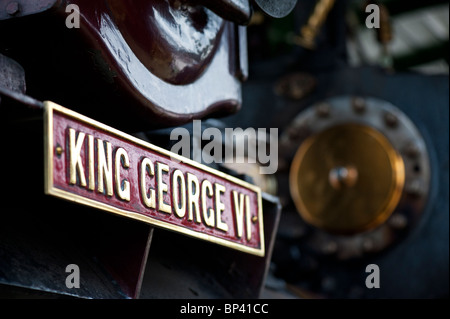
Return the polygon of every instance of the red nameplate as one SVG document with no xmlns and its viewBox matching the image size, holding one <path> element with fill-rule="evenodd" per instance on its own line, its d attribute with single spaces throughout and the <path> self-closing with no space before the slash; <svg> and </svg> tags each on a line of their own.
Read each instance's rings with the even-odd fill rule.
<svg viewBox="0 0 450 319">
<path fill-rule="evenodd" d="M 264 241 L 261 192 L 258 187 L 143 141 L 74 112 L 51 102 L 45 102 L 45 193 L 54 196 L 148 223 L 155 226 L 185 234 L 259 256 L 264 256 L 265 250 Z"/>
</svg>

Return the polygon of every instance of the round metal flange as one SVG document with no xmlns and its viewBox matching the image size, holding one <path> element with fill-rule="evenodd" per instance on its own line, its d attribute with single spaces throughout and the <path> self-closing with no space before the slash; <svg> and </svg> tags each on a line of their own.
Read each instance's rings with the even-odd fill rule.
<svg viewBox="0 0 450 319">
<path fill-rule="evenodd" d="M 354 124 L 341 124 L 327 129 L 310 137 L 301 144 L 294 158 L 290 173 L 290 191 L 299 212 L 304 220 L 317 227 L 332 233 L 345 234 L 353 234 L 374 228 L 385 222 L 397 205 L 400 199 L 404 184 L 405 173 L 403 160 L 383 134 L 366 125 Z"/>
<path fill-rule="evenodd" d="M 377 99 L 345 96 L 331 99 L 312 106 L 301 113 L 292 121 L 281 137 L 280 144 L 292 151 L 286 153 L 290 158 L 285 160 L 292 162 L 289 174 L 291 196 L 302 219 L 312 230 L 311 234 L 306 240 L 308 245 L 318 252 L 325 255 L 334 255 L 342 260 L 380 251 L 394 243 L 409 229 L 418 223 L 426 204 L 430 182 L 430 165 L 426 144 L 419 131 L 407 115 L 390 103 Z"/>
</svg>

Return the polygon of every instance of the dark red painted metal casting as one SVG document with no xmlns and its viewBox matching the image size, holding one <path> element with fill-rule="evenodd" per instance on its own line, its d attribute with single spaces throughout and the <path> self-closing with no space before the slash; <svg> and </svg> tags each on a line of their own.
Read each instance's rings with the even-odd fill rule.
<svg viewBox="0 0 450 319">
<path fill-rule="evenodd" d="M 238 110 L 241 104 L 241 83 L 239 77 L 242 57 L 235 50 L 239 41 L 236 30 L 237 26 L 232 22 L 224 20 L 211 11 L 201 6 L 179 6 L 168 0 L 148 1 L 122 1 L 112 0 L 102 1 L 80 0 L 71 0 L 66 3 L 77 4 L 80 10 L 81 24 L 79 32 L 86 38 L 90 50 L 97 53 L 107 67 L 103 69 L 130 99 L 131 104 L 124 106 L 124 111 L 135 113 L 153 123 L 172 125 L 186 123 L 196 118 L 202 118 L 209 115 L 222 115 L 232 113 Z M 61 16 L 66 17 L 67 13 L 61 11 Z"/>
</svg>

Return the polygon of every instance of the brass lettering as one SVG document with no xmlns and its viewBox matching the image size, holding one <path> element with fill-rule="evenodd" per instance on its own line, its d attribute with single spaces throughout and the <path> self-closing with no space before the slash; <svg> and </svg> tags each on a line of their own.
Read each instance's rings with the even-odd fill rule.
<svg viewBox="0 0 450 319">
<path fill-rule="evenodd" d="M 188 205 L 188 220 L 191 221 L 194 219 L 194 210 L 195 212 L 195 222 L 199 224 L 201 223 L 201 220 L 199 206 L 199 199 L 200 191 L 199 182 L 198 178 L 194 175 L 190 173 L 187 173 L 187 193 L 188 201 L 187 199 Z"/>
<path fill-rule="evenodd" d="M 247 195 L 245 195 L 246 211 L 246 221 L 247 231 L 246 229 L 247 237 L 247 241 L 250 241 L 252 236 L 251 229 L 251 220 L 250 201 L 250 197 Z"/>
<path fill-rule="evenodd" d="M 120 178 L 121 176 L 120 171 L 121 167 L 125 168 L 129 168 L 130 164 L 128 154 L 123 148 L 119 148 L 116 152 L 115 159 L 115 180 L 117 196 L 121 199 L 125 201 L 130 201 L 130 184 L 128 180 L 123 180 L 123 188 L 122 186 L 122 182 Z M 123 159 L 123 164 L 121 163 Z"/>
<path fill-rule="evenodd" d="M 106 155 L 105 153 L 103 140 L 97 139 L 98 153 L 98 192 L 103 193 L 104 189 L 104 183 L 106 186 L 106 194 L 109 196 L 113 196 L 113 180 L 112 159 L 112 146 L 110 142 L 106 142 Z"/>
<path fill-rule="evenodd" d="M 86 187 L 86 180 L 84 172 L 81 156 L 81 152 L 83 145 L 85 137 L 85 133 L 80 132 L 78 135 L 78 138 L 76 138 L 76 131 L 70 127 L 69 132 L 69 141 L 70 157 L 69 172 L 70 178 L 69 183 L 75 186 L 77 179 L 77 171 L 79 177 L 81 187 Z"/>
<path fill-rule="evenodd" d="M 236 224 L 237 238 L 241 238 L 243 234 L 244 212 L 244 198 L 245 194 L 239 193 L 233 190 L 232 192 L 233 196 L 235 212 Z"/>
<path fill-rule="evenodd" d="M 165 203 L 164 200 L 164 194 L 167 193 L 168 189 L 168 185 L 163 182 L 163 172 L 169 173 L 169 166 L 165 164 L 158 162 L 156 163 L 157 173 L 157 179 L 158 201 L 158 210 L 162 212 L 170 214 L 171 212 L 171 206 Z"/>
<path fill-rule="evenodd" d="M 215 198 L 216 218 L 216 227 L 221 230 L 225 232 L 229 231 L 228 230 L 228 225 L 222 221 L 221 216 L 222 218 L 222 213 L 225 209 L 225 206 L 221 200 L 221 194 L 225 193 L 226 189 L 225 186 L 221 185 L 222 184 L 215 183 Z"/>
<path fill-rule="evenodd" d="M 208 208 L 206 202 L 207 197 L 212 198 L 213 196 L 213 188 L 212 184 L 208 180 L 204 180 L 202 183 L 201 190 L 201 198 L 202 206 L 203 218 L 205 222 L 206 225 L 210 227 L 214 227 L 215 225 L 215 214 L 213 209 L 212 208 Z"/>
<path fill-rule="evenodd" d="M 173 200 L 173 204 L 175 211 L 176 216 L 180 218 L 184 217 L 186 213 L 186 189 L 185 178 L 182 171 L 178 170 L 175 170 L 172 177 L 172 183 L 173 189 L 172 194 Z M 181 201 L 181 206 L 180 204 Z"/>
<path fill-rule="evenodd" d="M 154 176 L 154 166 L 152 162 L 149 158 L 144 158 L 141 164 L 140 181 L 141 195 L 144 205 L 149 208 L 154 209 L 155 209 L 156 205 L 156 202 L 155 197 L 156 199 L 155 190 L 151 188 L 150 187 L 149 194 L 148 196 L 147 194 L 147 190 L 145 181 L 147 172 L 150 176 Z"/>
<path fill-rule="evenodd" d="M 94 138 L 92 135 L 88 135 L 88 174 L 89 182 L 88 189 L 92 191 L 96 190 L 95 189 L 95 179 L 94 164 L 95 166 L 94 159 Z"/>
<path fill-rule="evenodd" d="M 249 242 L 252 236 L 251 231 L 251 220 L 250 201 L 250 197 L 241 193 L 235 192 L 237 191 L 232 191 L 235 210 L 236 223 L 237 237 L 241 238 L 243 234 L 244 218 L 244 207 L 245 209 L 246 233 L 246 237 Z M 245 202 L 245 207 L 243 206 Z"/>
</svg>

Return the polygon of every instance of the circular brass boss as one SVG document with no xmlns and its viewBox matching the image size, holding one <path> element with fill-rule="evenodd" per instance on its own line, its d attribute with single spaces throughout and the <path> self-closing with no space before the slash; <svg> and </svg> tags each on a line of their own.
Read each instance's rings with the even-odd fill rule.
<svg viewBox="0 0 450 319">
<path fill-rule="evenodd" d="M 293 160 L 290 172 L 290 191 L 298 211 L 305 221 L 317 227 L 332 233 L 345 234 L 354 234 L 377 227 L 388 219 L 398 204 L 402 194 L 405 178 L 405 166 L 401 156 L 382 133 L 366 125 L 356 124 L 345 124 L 334 126 L 309 137 L 300 146 Z"/>
</svg>

